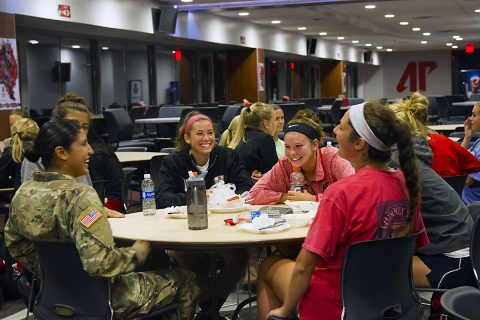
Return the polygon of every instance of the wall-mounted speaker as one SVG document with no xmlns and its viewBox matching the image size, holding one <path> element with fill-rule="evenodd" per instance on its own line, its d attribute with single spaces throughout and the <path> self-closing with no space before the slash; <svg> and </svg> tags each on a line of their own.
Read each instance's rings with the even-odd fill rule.
<svg viewBox="0 0 480 320">
<path fill-rule="evenodd" d="M 157 32 L 169 33 L 171 34 L 175 33 L 176 25 L 178 10 L 172 6 L 168 5 L 162 5 L 158 8 L 152 8 L 152 15 L 154 31 Z"/>
<path fill-rule="evenodd" d="M 315 54 L 317 42 L 317 39 L 315 38 L 307 38 L 306 47 L 307 45 L 307 54 L 311 54 L 311 55 Z"/>
<path fill-rule="evenodd" d="M 372 51 L 368 50 L 363 52 L 364 63 L 371 63 L 372 61 Z"/>
</svg>

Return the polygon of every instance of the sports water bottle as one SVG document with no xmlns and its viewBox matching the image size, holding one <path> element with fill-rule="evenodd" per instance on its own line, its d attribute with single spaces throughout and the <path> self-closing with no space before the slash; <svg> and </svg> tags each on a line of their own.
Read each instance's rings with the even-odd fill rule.
<svg viewBox="0 0 480 320">
<path fill-rule="evenodd" d="M 187 208 L 188 228 L 191 230 L 202 230 L 208 228 L 207 203 L 206 188 L 205 181 L 203 177 L 195 176 L 192 174 L 187 180 L 187 185 L 186 198 Z"/>
<path fill-rule="evenodd" d="M 303 192 L 304 190 L 304 176 L 302 172 L 300 167 L 293 166 L 293 171 L 290 176 L 290 190 L 293 191 Z"/>
<path fill-rule="evenodd" d="M 151 216 L 156 214 L 156 206 L 155 199 L 154 184 L 151 178 L 150 179 L 150 174 L 144 174 L 144 179 L 141 184 L 142 192 L 142 204 L 143 214 L 146 216 Z"/>
</svg>

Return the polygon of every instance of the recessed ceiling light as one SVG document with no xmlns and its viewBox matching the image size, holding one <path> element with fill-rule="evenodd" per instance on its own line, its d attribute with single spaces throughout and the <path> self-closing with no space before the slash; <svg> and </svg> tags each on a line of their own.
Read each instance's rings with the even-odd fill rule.
<svg viewBox="0 0 480 320">
<path fill-rule="evenodd" d="M 35 40 L 30 40 L 28 41 L 29 43 L 34 45 L 39 43 L 39 41 Z"/>
<path fill-rule="evenodd" d="M 390 48 L 387 48 L 386 50 L 387 52 L 391 52 L 394 50 Z"/>
<path fill-rule="evenodd" d="M 72 45 L 71 47 L 75 49 L 79 49 L 80 47 L 80 45 Z"/>
<path fill-rule="evenodd" d="M 337 36 L 337 40 L 343 40 L 346 38 L 342 36 L 339 36 L 338 38 Z"/>
<path fill-rule="evenodd" d="M 366 47 L 370 47 L 373 45 L 370 43 L 366 43 L 365 45 Z"/>
<path fill-rule="evenodd" d="M 459 37 L 454 39 L 457 41 L 460 41 L 464 39 L 460 37 Z"/>
<path fill-rule="evenodd" d="M 403 21 L 398 24 L 403 25 L 408 25 L 409 23 L 410 22 Z"/>
<path fill-rule="evenodd" d="M 325 32 L 320 32 L 319 35 L 324 36 L 325 36 L 329 33 Z"/>
<path fill-rule="evenodd" d="M 237 14 L 240 16 L 248 16 L 249 14 L 249 12 L 241 12 Z"/>
<path fill-rule="evenodd" d="M 446 46 L 452 46 L 452 43 L 446 43 Z"/>
<path fill-rule="evenodd" d="M 352 43 L 356 44 L 360 42 L 357 40 L 352 40 Z"/>
<path fill-rule="evenodd" d="M 455 35 L 451 37 L 455 39 L 456 38 L 460 38 L 460 36 L 459 35 Z"/>
<path fill-rule="evenodd" d="M 387 18 L 393 18 L 396 16 L 393 14 L 385 14 L 384 17 Z"/>
<path fill-rule="evenodd" d="M 274 24 L 279 24 L 282 22 L 279 20 L 272 20 L 271 23 Z"/>
<path fill-rule="evenodd" d="M 104 46 L 100 48 L 105 51 L 110 49 L 108 48 L 110 47 Z"/>
<path fill-rule="evenodd" d="M 419 31 L 422 29 L 418 27 L 414 27 L 413 29 L 412 27 L 412 31 Z"/>
<path fill-rule="evenodd" d="M 457 49 L 459 47 L 455 45 L 456 46 L 452 46 L 452 49 Z"/>
<path fill-rule="evenodd" d="M 192 0 L 181 0 L 181 2 L 187 3 L 192 2 L 194 1 Z"/>
<path fill-rule="evenodd" d="M 378 46 L 375 48 L 379 50 L 383 49 L 383 46 Z"/>
<path fill-rule="evenodd" d="M 365 5 L 365 9 L 375 9 L 376 7 L 376 5 L 371 5 L 373 4 L 369 5 Z"/>
<path fill-rule="evenodd" d="M 475 12 L 480 13 L 480 9 L 476 9 Z"/>
<path fill-rule="evenodd" d="M 432 34 L 429 32 L 424 32 L 423 35 L 425 36 L 429 36 Z"/>
<path fill-rule="evenodd" d="M 305 27 L 299 27 L 296 29 L 302 31 L 308 29 Z"/>
<path fill-rule="evenodd" d="M 173 49 L 172 54 L 175 54 L 177 52 L 174 50 Z"/>
<path fill-rule="evenodd" d="M 420 42 L 422 43 L 420 44 L 427 44 L 429 42 L 424 40 Z"/>
</svg>

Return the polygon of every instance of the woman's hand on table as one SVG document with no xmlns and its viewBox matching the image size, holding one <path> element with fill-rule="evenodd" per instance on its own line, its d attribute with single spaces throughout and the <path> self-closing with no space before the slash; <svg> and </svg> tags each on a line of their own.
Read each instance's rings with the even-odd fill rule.
<svg viewBox="0 0 480 320">
<path fill-rule="evenodd" d="M 132 246 L 132 247 L 136 252 L 137 259 L 140 264 L 144 264 L 147 258 L 150 253 L 151 247 L 150 243 L 147 241 L 141 240 L 137 240 Z"/>
<path fill-rule="evenodd" d="M 294 191 L 288 191 L 287 196 L 287 200 L 292 201 L 316 201 L 316 197 L 306 191 L 302 192 Z"/>
<path fill-rule="evenodd" d="M 124 214 L 114 210 L 110 209 L 106 207 L 105 206 L 105 210 L 108 218 L 124 218 L 125 216 Z"/>
</svg>

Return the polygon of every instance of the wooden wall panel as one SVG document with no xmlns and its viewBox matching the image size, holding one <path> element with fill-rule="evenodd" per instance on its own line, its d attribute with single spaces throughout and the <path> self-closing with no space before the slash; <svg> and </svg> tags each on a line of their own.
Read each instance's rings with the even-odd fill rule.
<svg viewBox="0 0 480 320">
<path fill-rule="evenodd" d="M 246 99 L 252 102 L 256 102 L 258 98 L 257 69 L 257 53 L 255 49 L 244 49 L 240 50 L 226 50 L 227 60 L 227 95 L 229 101 L 236 101 L 240 102 Z"/>
<path fill-rule="evenodd" d="M 305 94 L 305 87 L 306 65 L 302 63 L 295 63 L 295 68 L 293 71 L 290 66 L 291 91 L 291 99 L 298 99 L 306 97 Z"/>
<path fill-rule="evenodd" d="M 13 14 L 9 14 L 0 12 L 0 38 L 16 38 L 15 29 L 15 17 Z M 0 141 L 10 136 L 10 131 L 9 127 L 8 118 L 9 110 L 0 110 Z"/>
<path fill-rule="evenodd" d="M 342 93 L 342 61 L 325 61 L 320 64 L 321 80 L 321 97 L 336 97 Z"/>
<path fill-rule="evenodd" d="M 179 63 L 180 71 L 179 79 L 180 97 L 180 104 L 190 104 L 194 102 L 193 95 L 193 66 L 194 52 L 188 52 L 182 51 L 182 59 Z"/>
</svg>

